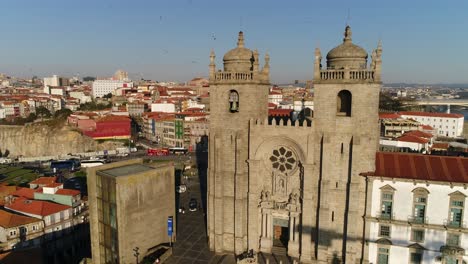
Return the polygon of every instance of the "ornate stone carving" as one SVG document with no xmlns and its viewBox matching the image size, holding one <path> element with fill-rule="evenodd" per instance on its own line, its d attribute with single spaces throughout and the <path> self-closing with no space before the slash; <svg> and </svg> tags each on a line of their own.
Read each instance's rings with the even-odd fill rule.
<svg viewBox="0 0 468 264">
<path fill-rule="evenodd" d="M 287 173 L 293 171 L 297 166 L 297 159 L 294 153 L 290 150 L 285 147 L 282 146 L 277 149 L 273 150 L 272 155 L 271 157 L 270 155 L 270 160 L 272 163 L 272 168 L 281 172 L 282 173 Z"/>
</svg>

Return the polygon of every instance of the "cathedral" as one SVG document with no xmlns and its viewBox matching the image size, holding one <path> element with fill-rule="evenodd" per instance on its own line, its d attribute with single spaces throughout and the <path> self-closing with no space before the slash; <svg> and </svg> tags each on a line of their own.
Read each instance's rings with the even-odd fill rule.
<svg viewBox="0 0 468 264">
<path fill-rule="evenodd" d="M 375 154 L 378 148 L 379 131 L 378 114 L 379 95 L 381 86 L 381 44 L 372 52 L 370 62 L 366 51 L 352 42 L 351 28 L 346 25 L 343 43 L 329 51 L 326 57 L 326 67 L 322 67 L 322 57 L 320 49 L 315 50 L 313 78 L 314 90 L 314 116 L 301 119 L 273 120 L 268 118 L 268 97 L 270 85 L 270 59 L 267 53 L 261 67 L 259 52 L 245 47 L 243 32 L 239 33 L 237 47 L 227 52 L 223 58 L 223 69 L 216 69 L 214 50 L 210 55 L 209 75 L 211 116 L 210 121 L 207 223 L 210 249 L 218 253 L 229 252 L 238 254 L 247 250 L 269 253 L 280 248 L 289 256 L 303 263 L 368 263 L 365 244 L 366 181 L 360 174 L 375 171 Z"/>
</svg>

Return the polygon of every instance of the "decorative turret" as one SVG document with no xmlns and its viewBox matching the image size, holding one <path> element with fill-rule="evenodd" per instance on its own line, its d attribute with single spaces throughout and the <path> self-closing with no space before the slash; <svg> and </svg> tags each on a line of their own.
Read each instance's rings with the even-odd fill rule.
<svg viewBox="0 0 468 264">
<path fill-rule="evenodd" d="M 269 55 L 270 54 L 266 53 L 265 58 L 265 63 L 263 68 L 262 71 L 263 76 L 267 79 L 269 79 L 270 67 L 269 63 L 270 59 Z"/>
<path fill-rule="evenodd" d="M 213 50 L 210 56 L 210 83 L 219 82 L 248 82 L 269 83 L 269 66 L 266 65 L 260 73 L 259 56 L 258 50 L 252 51 L 244 46 L 244 35 L 242 31 L 238 35 L 237 47 L 227 52 L 223 57 L 224 67 L 224 71 L 219 70 L 217 73 L 214 61 L 215 56 Z"/>
<path fill-rule="evenodd" d="M 381 82 L 381 54 L 382 50 L 380 42 L 376 50 L 373 51 L 371 55 L 372 59 L 368 69 L 367 64 L 367 52 L 362 48 L 352 43 L 352 34 L 350 26 L 346 26 L 344 34 L 343 43 L 329 51 L 327 55 L 327 68 L 322 70 L 321 63 L 321 54 L 319 49 L 317 48 L 315 52 L 314 71 L 314 83 L 323 82 L 341 82 L 345 83 L 362 82 Z"/>
<path fill-rule="evenodd" d="M 362 48 L 352 43 L 352 34 L 350 26 L 346 26 L 344 36 L 343 43 L 340 45 L 332 49 L 327 55 L 327 69 L 342 69 L 346 67 L 346 66 L 351 69 L 365 69 L 367 64 L 367 52 Z"/>
<path fill-rule="evenodd" d="M 320 72 L 322 68 L 321 62 L 322 58 L 321 52 L 319 48 L 317 47 L 315 50 L 314 68 L 314 79 L 316 79 L 320 78 Z"/>
</svg>

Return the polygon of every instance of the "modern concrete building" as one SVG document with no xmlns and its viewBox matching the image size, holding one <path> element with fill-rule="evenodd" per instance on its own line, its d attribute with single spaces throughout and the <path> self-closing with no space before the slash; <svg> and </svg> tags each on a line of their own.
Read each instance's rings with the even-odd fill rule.
<svg viewBox="0 0 468 264">
<path fill-rule="evenodd" d="M 238 253 L 252 249 L 256 252 L 282 252 L 303 263 L 368 263 L 364 250 L 365 179 L 358 174 L 374 170 L 379 137 L 378 106 L 381 83 L 381 58 L 382 48 L 380 44 L 372 53 L 371 64 L 367 63 L 368 53 L 351 41 L 351 28 L 347 25 L 342 43 L 327 54 L 327 67 L 322 69 L 322 57 L 319 49 L 315 50 L 314 83 L 314 115 L 312 119 L 307 118 L 282 122 L 269 122 L 267 109 L 270 83 L 269 72 L 269 56 L 265 55 L 265 65 L 260 69 L 258 52 L 245 48 L 243 32 L 239 33 L 237 47 L 224 54 L 224 70 L 216 70 L 215 53 L 211 52 L 209 70 L 211 114 L 210 118 L 208 196 L 208 224 L 209 247 L 216 252 L 231 252 Z"/>
<path fill-rule="evenodd" d="M 104 165 L 88 169 L 88 186 L 90 221 L 93 264 L 116 263 L 135 263 L 134 250 L 138 246 L 141 259 L 147 254 L 149 249 L 162 243 L 166 243 L 170 241 L 167 230 L 167 221 L 170 216 L 175 216 L 175 195 L 174 168 L 173 163 L 144 164 L 142 159 L 133 159 Z M 174 217 L 174 227 L 176 226 Z"/>
</svg>

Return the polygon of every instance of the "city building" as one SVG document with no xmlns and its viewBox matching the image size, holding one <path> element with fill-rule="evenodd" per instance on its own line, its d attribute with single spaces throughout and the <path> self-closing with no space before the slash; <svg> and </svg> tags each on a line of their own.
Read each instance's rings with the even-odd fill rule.
<svg viewBox="0 0 468 264">
<path fill-rule="evenodd" d="M 462 114 L 444 113 L 420 112 L 398 112 L 403 118 L 412 119 L 422 124 L 430 126 L 438 130 L 438 136 L 453 137 L 461 137 L 463 134 L 464 121 L 464 117 Z"/>
<path fill-rule="evenodd" d="M 102 97 L 107 94 L 112 93 L 118 88 L 122 87 L 126 88 L 128 87 L 129 88 L 133 87 L 133 82 L 126 81 L 122 80 L 116 80 L 110 79 L 112 80 L 95 80 L 92 85 L 92 96 L 93 98 Z"/>
<path fill-rule="evenodd" d="M 46 201 L 32 200 L 20 197 L 21 198 L 12 198 L 9 202 L 4 205 L 6 209 L 32 217 L 40 219 L 44 221 L 44 232 L 46 239 L 50 239 L 54 236 L 59 237 L 62 235 L 62 230 L 70 231 L 70 229 L 73 225 L 73 215 L 71 206 L 64 205 Z"/>
<path fill-rule="evenodd" d="M 0 209 L 0 250 L 7 250 L 17 248 L 32 246 L 38 246 L 40 243 L 41 237 L 43 234 L 44 229 L 44 225 L 43 220 L 32 217 L 25 216 L 8 212 Z"/>
<path fill-rule="evenodd" d="M 207 218 L 209 248 L 216 252 L 232 252 L 238 254 L 252 249 L 256 252 L 283 252 L 291 257 L 304 263 L 368 263 L 364 248 L 364 220 L 366 195 L 364 178 L 358 175 L 363 172 L 374 171 L 379 137 L 378 114 L 379 93 L 381 86 L 381 44 L 372 52 L 371 63 L 367 63 L 368 54 L 364 49 L 352 43 L 351 28 L 346 26 L 343 43 L 327 53 L 327 68 L 322 68 L 322 57 L 319 48 L 315 50 L 314 73 L 314 113 L 312 119 L 304 117 L 284 122 L 269 122 L 268 116 L 269 74 L 269 55 L 265 56 L 264 66 L 260 69 L 258 52 L 245 48 L 243 32 L 239 33 L 237 47 L 227 52 L 223 57 L 224 69 L 216 69 L 215 54 L 211 51 L 209 70 L 210 96 L 216 100 L 210 100 L 209 170 L 208 181 L 208 214 Z"/>
<path fill-rule="evenodd" d="M 376 159 L 376 171 L 365 175 L 367 184 L 366 221 L 366 244 L 368 244 L 369 263 L 387 264 L 412 263 L 422 264 L 437 263 L 447 264 L 468 262 L 467 250 L 468 246 L 468 214 L 466 204 L 468 177 L 467 173 L 468 159 L 459 157 L 436 156 L 378 152 Z"/>
<path fill-rule="evenodd" d="M 171 242 L 168 236 L 167 225 L 168 217 L 173 217 L 173 227 L 176 228 L 175 217 L 175 187 L 174 166 L 172 162 L 153 164 L 144 164 L 141 159 L 134 159 L 104 165 L 88 169 L 88 187 L 91 234 L 92 255 L 94 264 L 109 263 L 135 263 L 134 250 L 137 246 L 142 259 L 151 247 L 152 248 L 162 243 Z"/>
</svg>

